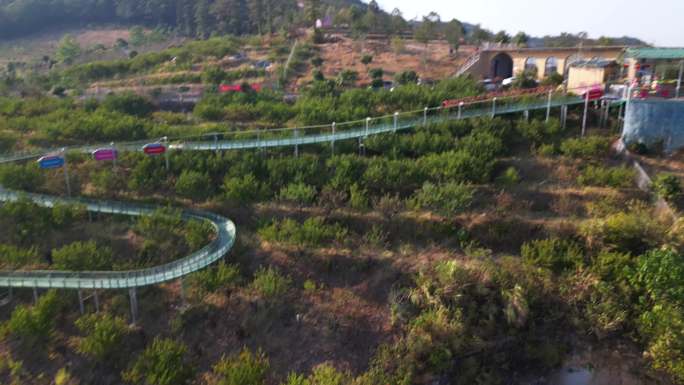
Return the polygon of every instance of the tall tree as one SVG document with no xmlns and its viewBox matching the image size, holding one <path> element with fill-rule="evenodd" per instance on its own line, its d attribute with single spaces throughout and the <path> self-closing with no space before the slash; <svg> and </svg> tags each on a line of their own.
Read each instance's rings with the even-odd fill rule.
<svg viewBox="0 0 684 385">
<path fill-rule="evenodd" d="M 491 41 L 492 39 L 492 33 L 489 31 L 480 27 L 480 25 L 476 25 L 472 32 L 471 33 L 471 40 L 475 43 L 481 43 L 487 41 Z"/>
<path fill-rule="evenodd" d="M 210 11 L 209 0 L 198 0 L 195 8 L 195 12 L 194 16 L 196 29 L 196 35 L 201 38 L 208 38 L 211 28 L 211 20 Z"/>
<path fill-rule="evenodd" d="M 395 9 L 391 12 L 390 23 L 390 28 L 392 33 L 397 35 L 408 29 L 408 24 L 404 18 L 402 12 L 397 8 L 393 8 Z"/>
<path fill-rule="evenodd" d="M 461 40 L 465 35 L 465 30 L 461 22 L 457 19 L 453 19 L 445 25 L 444 30 L 445 38 L 454 49 L 458 49 L 460 45 Z"/>
<path fill-rule="evenodd" d="M 248 9 L 250 21 L 252 25 L 253 30 L 256 30 L 259 35 L 261 35 L 266 24 L 265 19 L 266 14 L 264 0 L 249 0 L 248 5 Z"/>
<path fill-rule="evenodd" d="M 416 28 L 414 36 L 416 40 L 427 45 L 429 41 L 436 38 L 437 31 L 437 27 L 441 21 L 439 15 L 435 12 L 431 12 L 426 16 L 424 16 L 422 21 L 420 25 Z"/>
<path fill-rule="evenodd" d="M 529 41 L 529 36 L 523 32 L 519 32 L 514 36 L 513 41 L 518 47 L 526 47 Z"/>
<path fill-rule="evenodd" d="M 306 21 L 310 23 L 310 25 L 315 25 L 316 20 L 320 18 L 320 14 L 321 2 L 320 0 L 305 0 L 305 17 Z"/>
<path fill-rule="evenodd" d="M 510 43 L 511 37 L 504 30 L 500 30 L 494 37 L 494 41 L 497 43 L 506 44 Z"/>
<path fill-rule="evenodd" d="M 58 47 L 57 51 L 56 56 L 59 61 L 67 64 L 71 64 L 75 58 L 79 56 L 81 52 L 81 48 L 79 44 L 73 36 L 67 33 L 61 40 Z"/>
</svg>

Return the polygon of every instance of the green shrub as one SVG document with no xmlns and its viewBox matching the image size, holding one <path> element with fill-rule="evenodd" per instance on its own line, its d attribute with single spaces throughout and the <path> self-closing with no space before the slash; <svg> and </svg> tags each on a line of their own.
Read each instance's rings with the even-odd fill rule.
<svg viewBox="0 0 684 385">
<path fill-rule="evenodd" d="M 61 228 L 67 228 L 74 225 L 78 221 L 84 220 L 86 217 L 86 207 L 81 205 L 57 203 L 51 208 L 52 223 Z"/>
<path fill-rule="evenodd" d="M 548 144 L 557 138 L 561 131 L 561 127 L 559 122 L 555 120 L 548 122 L 537 120 L 532 120 L 528 122 L 522 121 L 517 122 L 516 126 L 516 130 L 522 137 L 526 139 L 535 146 L 540 146 L 546 144 Z"/>
<path fill-rule="evenodd" d="M 207 293 L 215 292 L 223 288 L 231 288 L 236 286 L 240 283 L 241 279 L 239 267 L 236 265 L 221 262 L 215 267 L 205 269 L 192 274 L 189 278 L 189 285 L 201 296 Z"/>
<path fill-rule="evenodd" d="M 508 186 L 514 185 L 520 182 L 520 176 L 518 171 L 514 166 L 509 167 L 500 175 L 496 178 L 497 183 Z"/>
<path fill-rule="evenodd" d="M 661 198 L 667 201 L 674 201 L 680 196 L 682 192 L 682 188 L 681 183 L 678 177 L 671 174 L 659 173 L 654 180 L 652 186 L 653 191 Z"/>
<path fill-rule="evenodd" d="M 418 79 L 418 74 L 414 71 L 404 71 L 397 73 L 395 76 L 395 80 L 399 85 L 413 84 L 417 83 Z"/>
<path fill-rule="evenodd" d="M 110 270 L 113 262 L 112 250 L 107 247 L 100 247 L 92 240 L 87 242 L 75 242 L 58 249 L 52 251 L 53 265 L 55 269 L 62 270 L 72 271 L 101 270 Z"/>
<path fill-rule="evenodd" d="M 475 189 L 471 186 L 463 183 L 449 182 L 444 184 L 438 185 L 426 182 L 421 189 L 414 193 L 412 200 L 413 205 L 418 209 L 431 209 L 436 211 L 445 215 L 451 215 L 459 212 L 469 207 L 472 203 Z"/>
<path fill-rule="evenodd" d="M 585 186 L 598 186 L 618 188 L 628 188 L 634 184 L 635 172 L 632 168 L 624 166 L 622 167 L 606 167 L 589 165 L 583 169 L 577 179 L 578 184 Z"/>
<path fill-rule="evenodd" d="M 136 359 L 130 367 L 130 368 L 122 373 L 122 378 L 127 382 L 131 384 L 142 385 L 181 385 L 189 383 L 194 375 L 194 370 L 192 366 L 188 361 L 186 346 L 180 342 L 169 339 L 164 339 L 157 337 Z"/>
<path fill-rule="evenodd" d="M 34 161 L 25 165 L 17 164 L 7 164 L 0 166 L 0 185 L 6 188 L 11 189 L 27 191 L 34 191 L 41 188 L 45 182 L 45 176 Z"/>
<path fill-rule="evenodd" d="M 350 187 L 349 202 L 349 206 L 354 209 L 359 210 L 367 210 L 370 204 L 369 199 L 367 195 L 367 191 L 359 186 L 359 185 L 355 183 Z"/>
<path fill-rule="evenodd" d="M 288 218 L 281 221 L 275 221 L 268 225 L 259 229 L 258 233 L 263 238 L 268 241 L 297 245 L 302 245 L 314 247 L 319 247 L 331 242 L 344 240 L 347 234 L 347 230 L 339 224 L 326 224 L 323 218 L 317 217 L 306 219 L 301 225 L 294 220 Z"/>
<path fill-rule="evenodd" d="M 275 269 L 271 267 L 267 268 L 261 267 L 255 274 L 254 279 L 251 284 L 251 288 L 264 299 L 268 300 L 280 298 L 287 293 L 291 285 L 291 278 L 282 275 Z"/>
<path fill-rule="evenodd" d="M 300 182 L 298 183 L 291 183 L 285 187 L 281 189 L 279 196 L 280 200 L 296 203 L 302 205 L 311 204 L 315 200 L 316 194 L 316 187 L 309 185 Z"/>
<path fill-rule="evenodd" d="M 568 139 L 562 142 L 560 147 L 560 151 L 563 155 L 574 158 L 584 158 L 582 159 L 605 157 L 609 154 L 611 143 L 611 138 L 599 136 L 587 136 L 589 137 L 576 139 Z"/>
<path fill-rule="evenodd" d="M 350 383 L 352 379 L 350 373 L 339 371 L 329 363 L 325 363 L 317 366 L 313 369 L 311 374 L 308 378 L 308 385 L 346 385 Z"/>
<path fill-rule="evenodd" d="M 258 201 L 267 195 L 266 188 L 253 174 L 248 174 L 241 177 L 226 177 L 223 184 L 223 188 L 226 199 L 233 202 L 240 203 L 250 203 Z"/>
<path fill-rule="evenodd" d="M 211 238 L 215 234 L 215 230 L 210 222 L 202 220 L 189 220 L 185 227 L 185 240 L 191 250 L 198 250 L 209 243 Z"/>
<path fill-rule="evenodd" d="M 224 357 L 213 367 L 213 374 L 217 381 L 216 385 L 262 385 L 266 383 L 267 376 L 270 366 L 269 362 L 264 353 L 260 351 L 253 353 L 245 348 L 239 354 L 229 357 Z"/>
<path fill-rule="evenodd" d="M 139 117 L 146 117 L 150 115 L 155 108 L 153 104 L 150 101 L 143 97 L 132 93 L 125 93 L 123 94 L 113 94 L 106 97 L 102 104 L 102 108 L 114 112 L 118 112 Z"/>
<path fill-rule="evenodd" d="M 184 170 L 176 181 L 175 188 L 176 193 L 182 196 L 198 200 L 202 200 L 205 199 L 212 194 L 212 188 L 213 184 L 207 174 L 191 170 Z"/>
<path fill-rule="evenodd" d="M 85 336 L 80 339 L 77 346 L 77 351 L 82 354 L 91 358 L 98 362 L 111 365 L 127 354 L 123 350 L 124 340 L 130 331 L 126 323 L 123 319 L 104 314 L 105 315 L 86 315 L 79 318 L 75 323 L 78 328 Z"/>
<path fill-rule="evenodd" d="M 556 145 L 552 144 L 543 144 L 536 148 L 536 154 L 543 157 L 550 157 L 554 156 L 558 154 L 558 150 Z"/>
<path fill-rule="evenodd" d="M 595 249 L 608 248 L 615 251 L 637 255 L 662 243 L 664 235 L 664 230 L 662 225 L 656 221 L 648 208 L 641 205 L 632 204 L 628 211 L 614 213 L 603 218 L 590 220 L 580 227 L 580 232 L 590 246 Z"/>
<path fill-rule="evenodd" d="M 8 270 L 21 269 L 26 269 L 37 266 L 42 262 L 35 248 L 24 249 L 14 246 L 15 245 L 0 244 L 0 269 Z"/>
<path fill-rule="evenodd" d="M 526 243 L 521 247 L 521 255 L 524 262 L 530 266 L 547 268 L 558 274 L 577 267 L 582 266 L 584 262 L 583 251 L 580 246 L 571 241 L 556 239 L 548 239 L 544 240 L 537 240 Z"/>
</svg>

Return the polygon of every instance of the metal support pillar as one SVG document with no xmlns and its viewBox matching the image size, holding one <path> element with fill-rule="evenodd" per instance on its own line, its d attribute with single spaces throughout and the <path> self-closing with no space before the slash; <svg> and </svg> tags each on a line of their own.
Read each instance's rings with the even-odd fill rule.
<svg viewBox="0 0 684 385">
<path fill-rule="evenodd" d="M 116 170 L 117 166 L 117 163 L 118 153 L 114 142 L 110 142 L 110 146 L 115 152 L 115 156 L 113 157 L 112 162 L 113 170 Z"/>
<path fill-rule="evenodd" d="M 624 127 L 626 123 L 626 118 L 629 111 L 630 103 L 631 105 L 632 90 L 632 86 L 630 85 L 627 90 L 627 94 L 624 111 L 623 122 L 622 130 L 624 134 Z"/>
<path fill-rule="evenodd" d="M 168 137 L 164 137 L 163 139 L 166 150 L 164 154 L 165 156 L 165 165 L 167 172 L 170 170 L 170 163 L 169 154 L 170 150 L 168 144 Z"/>
<path fill-rule="evenodd" d="M 332 131 L 331 150 L 331 155 L 334 156 L 335 150 L 335 138 L 336 124 L 334 121 L 332 124 Z"/>
<path fill-rule="evenodd" d="M 37 304 L 38 300 L 38 291 L 36 287 L 33 287 L 33 294 L 34 304 Z"/>
<path fill-rule="evenodd" d="M 294 156 L 297 157 L 298 157 L 299 153 L 299 149 L 298 144 L 296 141 L 298 138 L 299 134 L 297 129 L 295 129 L 294 132 L 295 143 Z"/>
<path fill-rule="evenodd" d="M 365 156 L 365 145 L 363 142 L 363 138 L 359 137 L 358 141 L 359 145 L 359 155 L 361 156 Z"/>
<path fill-rule="evenodd" d="M 99 313 L 99 298 L 97 290 L 94 290 L 93 295 L 95 306 L 96 313 Z"/>
<path fill-rule="evenodd" d="M 589 92 L 588 90 L 586 91 L 584 109 L 583 121 L 582 125 L 581 136 L 584 137 L 586 132 L 587 121 L 588 117 L 589 101 Z"/>
<path fill-rule="evenodd" d="M 561 126 L 563 130 L 565 129 L 567 125 L 568 107 L 567 105 L 563 105 L 561 108 Z"/>
<path fill-rule="evenodd" d="M 491 117 L 494 118 L 496 114 L 496 103 L 497 99 L 495 96 L 492 100 L 492 110 Z"/>
<path fill-rule="evenodd" d="M 529 119 L 530 115 L 529 110 L 525 110 L 524 112 L 523 110 L 523 114 L 525 122 L 529 122 Z"/>
<path fill-rule="evenodd" d="M 458 106 L 458 113 L 457 118 L 460 120 L 462 117 L 462 107 L 464 106 L 464 102 L 460 102 Z"/>
<path fill-rule="evenodd" d="M 426 107 L 424 108 L 423 119 L 423 124 L 424 126 L 427 125 L 427 119 L 428 107 Z"/>
<path fill-rule="evenodd" d="M 219 153 L 218 140 L 218 135 L 214 134 L 214 139 L 215 151 L 217 155 Z"/>
<path fill-rule="evenodd" d="M 138 306 L 136 288 L 130 288 L 129 291 L 130 302 L 131 314 L 131 324 L 135 324 L 137 322 L 138 314 Z"/>
<path fill-rule="evenodd" d="M 398 126 L 398 120 L 399 112 L 395 112 L 394 115 L 393 129 L 393 133 L 396 133 Z"/>
<path fill-rule="evenodd" d="M 680 63 L 680 67 L 677 85 L 676 90 L 676 98 L 679 98 L 681 94 L 681 88 L 684 75 L 684 61 L 683 59 Z"/>
<path fill-rule="evenodd" d="M 85 313 L 84 302 L 82 291 L 82 290 L 79 289 L 77 293 L 78 295 L 79 306 L 80 314 L 82 315 Z"/>
<path fill-rule="evenodd" d="M 611 105 L 610 101 L 606 101 L 605 121 L 605 127 L 610 128 L 610 105 Z"/>
<path fill-rule="evenodd" d="M 257 128 L 257 147 L 260 153 L 261 151 L 262 153 L 263 149 L 261 143 L 261 133 L 259 128 Z"/>
<path fill-rule="evenodd" d="M 66 149 L 62 149 L 62 154 L 64 161 L 63 169 L 64 171 L 65 180 L 67 196 L 71 198 L 71 187 L 69 178 L 68 165 L 67 158 Z"/>
<path fill-rule="evenodd" d="M 185 290 L 184 281 L 183 277 L 180 277 L 179 280 L 179 284 L 182 307 L 185 308 L 187 305 L 186 295 Z"/>
<path fill-rule="evenodd" d="M 550 119 L 551 110 L 552 98 L 553 92 L 554 91 L 550 90 L 548 96 L 547 104 L 546 117 L 546 123 L 548 123 Z"/>
</svg>

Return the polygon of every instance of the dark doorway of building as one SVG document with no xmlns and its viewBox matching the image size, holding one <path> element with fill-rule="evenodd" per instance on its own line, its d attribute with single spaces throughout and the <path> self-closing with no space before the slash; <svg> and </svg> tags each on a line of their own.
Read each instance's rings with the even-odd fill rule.
<svg viewBox="0 0 684 385">
<path fill-rule="evenodd" d="M 509 78 L 513 76 L 513 60 L 508 54 L 504 53 L 500 53 L 493 58 L 491 62 L 491 69 L 490 74 L 492 79 L 498 78 L 503 79 Z"/>
</svg>

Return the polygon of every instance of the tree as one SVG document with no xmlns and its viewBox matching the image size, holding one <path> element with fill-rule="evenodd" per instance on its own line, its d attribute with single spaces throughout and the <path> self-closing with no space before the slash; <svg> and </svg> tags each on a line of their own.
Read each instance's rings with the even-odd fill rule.
<svg viewBox="0 0 684 385">
<path fill-rule="evenodd" d="M 506 44 L 510 43 L 511 39 L 510 35 L 509 35 L 505 32 L 507 31 L 501 30 L 494 37 L 494 42 L 502 44 Z"/>
<path fill-rule="evenodd" d="M 366 70 L 368 70 L 368 66 L 373 60 L 373 56 L 369 54 L 364 54 L 361 59 L 361 63 L 365 65 L 363 66 L 366 66 Z"/>
<path fill-rule="evenodd" d="M 680 181 L 678 177 L 672 174 L 663 173 L 659 173 L 656 177 L 652 184 L 652 188 L 656 193 L 660 197 L 667 201 L 673 201 L 682 194 L 682 186 Z"/>
<path fill-rule="evenodd" d="M 260 351 L 253 353 L 245 348 L 239 354 L 229 357 L 223 357 L 220 362 L 215 365 L 213 369 L 213 373 L 217 380 L 217 385 L 262 385 L 266 384 L 267 374 L 270 366 L 269 362 L 264 353 Z"/>
<path fill-rule="evenodd" d="M 529 40 L 529 36 L 523 32 L 519 32 L 514 36 L 513 41 L 513 43 L 517 45 L 515 46 L 522 47 L 526 47 L 528 44 Z"/>
<path fill-rule="evenodd" d="M 29 346 L 49 340 L 53 333 L 59 311 L 61 306 L 56 291 L 52 290 L 41 297 L 38 301 L 35 306 L 19 305 L 13 311 L 7 326 L 8 330 L 12 336 L 19 338 L 23 344 Z"/>
<path fill-rule="evenodd" d="M 211 29 L 211 24 L 210 5 L 209 0 L 198 0 L 195 8 L 194 19 L 196 27 L 196 35 L 200 38 L 206 38 L 209 36 Z"/>
<path fill-rule="evenodd" d="M 343 70 L 338 76 L 336 82 L 338 87 L 353 87 L 358 79 L 358 72 L 351 70 Z"/>
<path fill-rule="evenodd" d="M 175 189 L 178 194 L 185 197 L 197 200 L 203 200 L 210 196 L 213 193 L 212 188 L 213 185 L 210 178 L 207 174 L 192 170 L 184 170 L 178 178 L 175 185 Z"/>
<path fill-rule="evenodd" d="M 57 49 L 56 56 L 59 61 L 66 64 L 71 64 L 81 53 L 81 48 L 79 44 L 76 40 L 72 34 L 66 34 L 60 41 Z"/>
<path fill-rule="evenodd" d="M 465 30 L 461 22 L 457 19 L 453 19 L 445 25 L 444 30 L 445 38 L 454 49 L 458 49 L 460 45 L 461 40 L 465 35 Z"/>
<path fill-rule="evenodd" d="M 78 328 L 85 336 L 79 339 L 77 347 L 78 352 L 93 359 L 98 362 L 111 364 L 124 357 L 126 353 L 122 350 L 122 346 L 126 337 L 130 331 L 125 321 L 107 314 L 99 315 L 93 314 L 80 317 L 75 323 Z"/>
<path fill-rule="evenodd" d="M 411 84 L 416 84 L 418 80 L 418 76 L 416 72 L 414 71 L 404 71 L 395 75 L 395 80 L 398 84 L 402 85 Z"/>
<path fill-rule="evenodd" d="M 312 203 L 316 196 L 316 188 L 313 186 L 300 182 L 298 183 L 292 183 L 285 187 L 281 189 L 279 196 L 280 200 L 296 203 L 301 206 Z"/>
<path fill-rule="evenodd" d="M 426 48 L 430 40 L 435 39 L 437 31 L 437 27 L 440 22 L 440 16 L 435 12 L 431 12 L 426 16 L 424 16 L 422 21 L 416 29 L 414 33 L 414 38 L 418 41 L 426 45 Z"/>
<path fill-rule="evenodd" d="M 489 31 L 480 27 L 480 25 L 476 25 L 471 33 L 471 40 L 476 43 L 480 43 L 490 41 L 492 40 L 492 33 Z"/>
<path fill-rule="evenodd" d="M 138 26 L 134 26 L 136 27 L 131 28 L 130 33 L 129 40 L 132 45 L 137 47 L 143 45 L 146 41 L 146 37 L 145 32 L 142 27 Z"/>
<path fill-rule="evenodd" d="M 122 374 L 123 379 L 129 383 L 139 385 L 178 385 L 187 384 L 192 378 L 194 374 L 194 369 L 187 359 L 187 347 L 183 344 L 170 339 L 164 339 L 157 337 L 137 358 L 130 368 Z"/>
<path fill-rule="evenodd" d="M 402 12 L 397 8 L 393 8 L 395 9 L 391 12 L 390 19 L 390 29 L 392 34 L 398 35 L 408 29 L 408 24 L 403 17 Z"/>
</svg>

